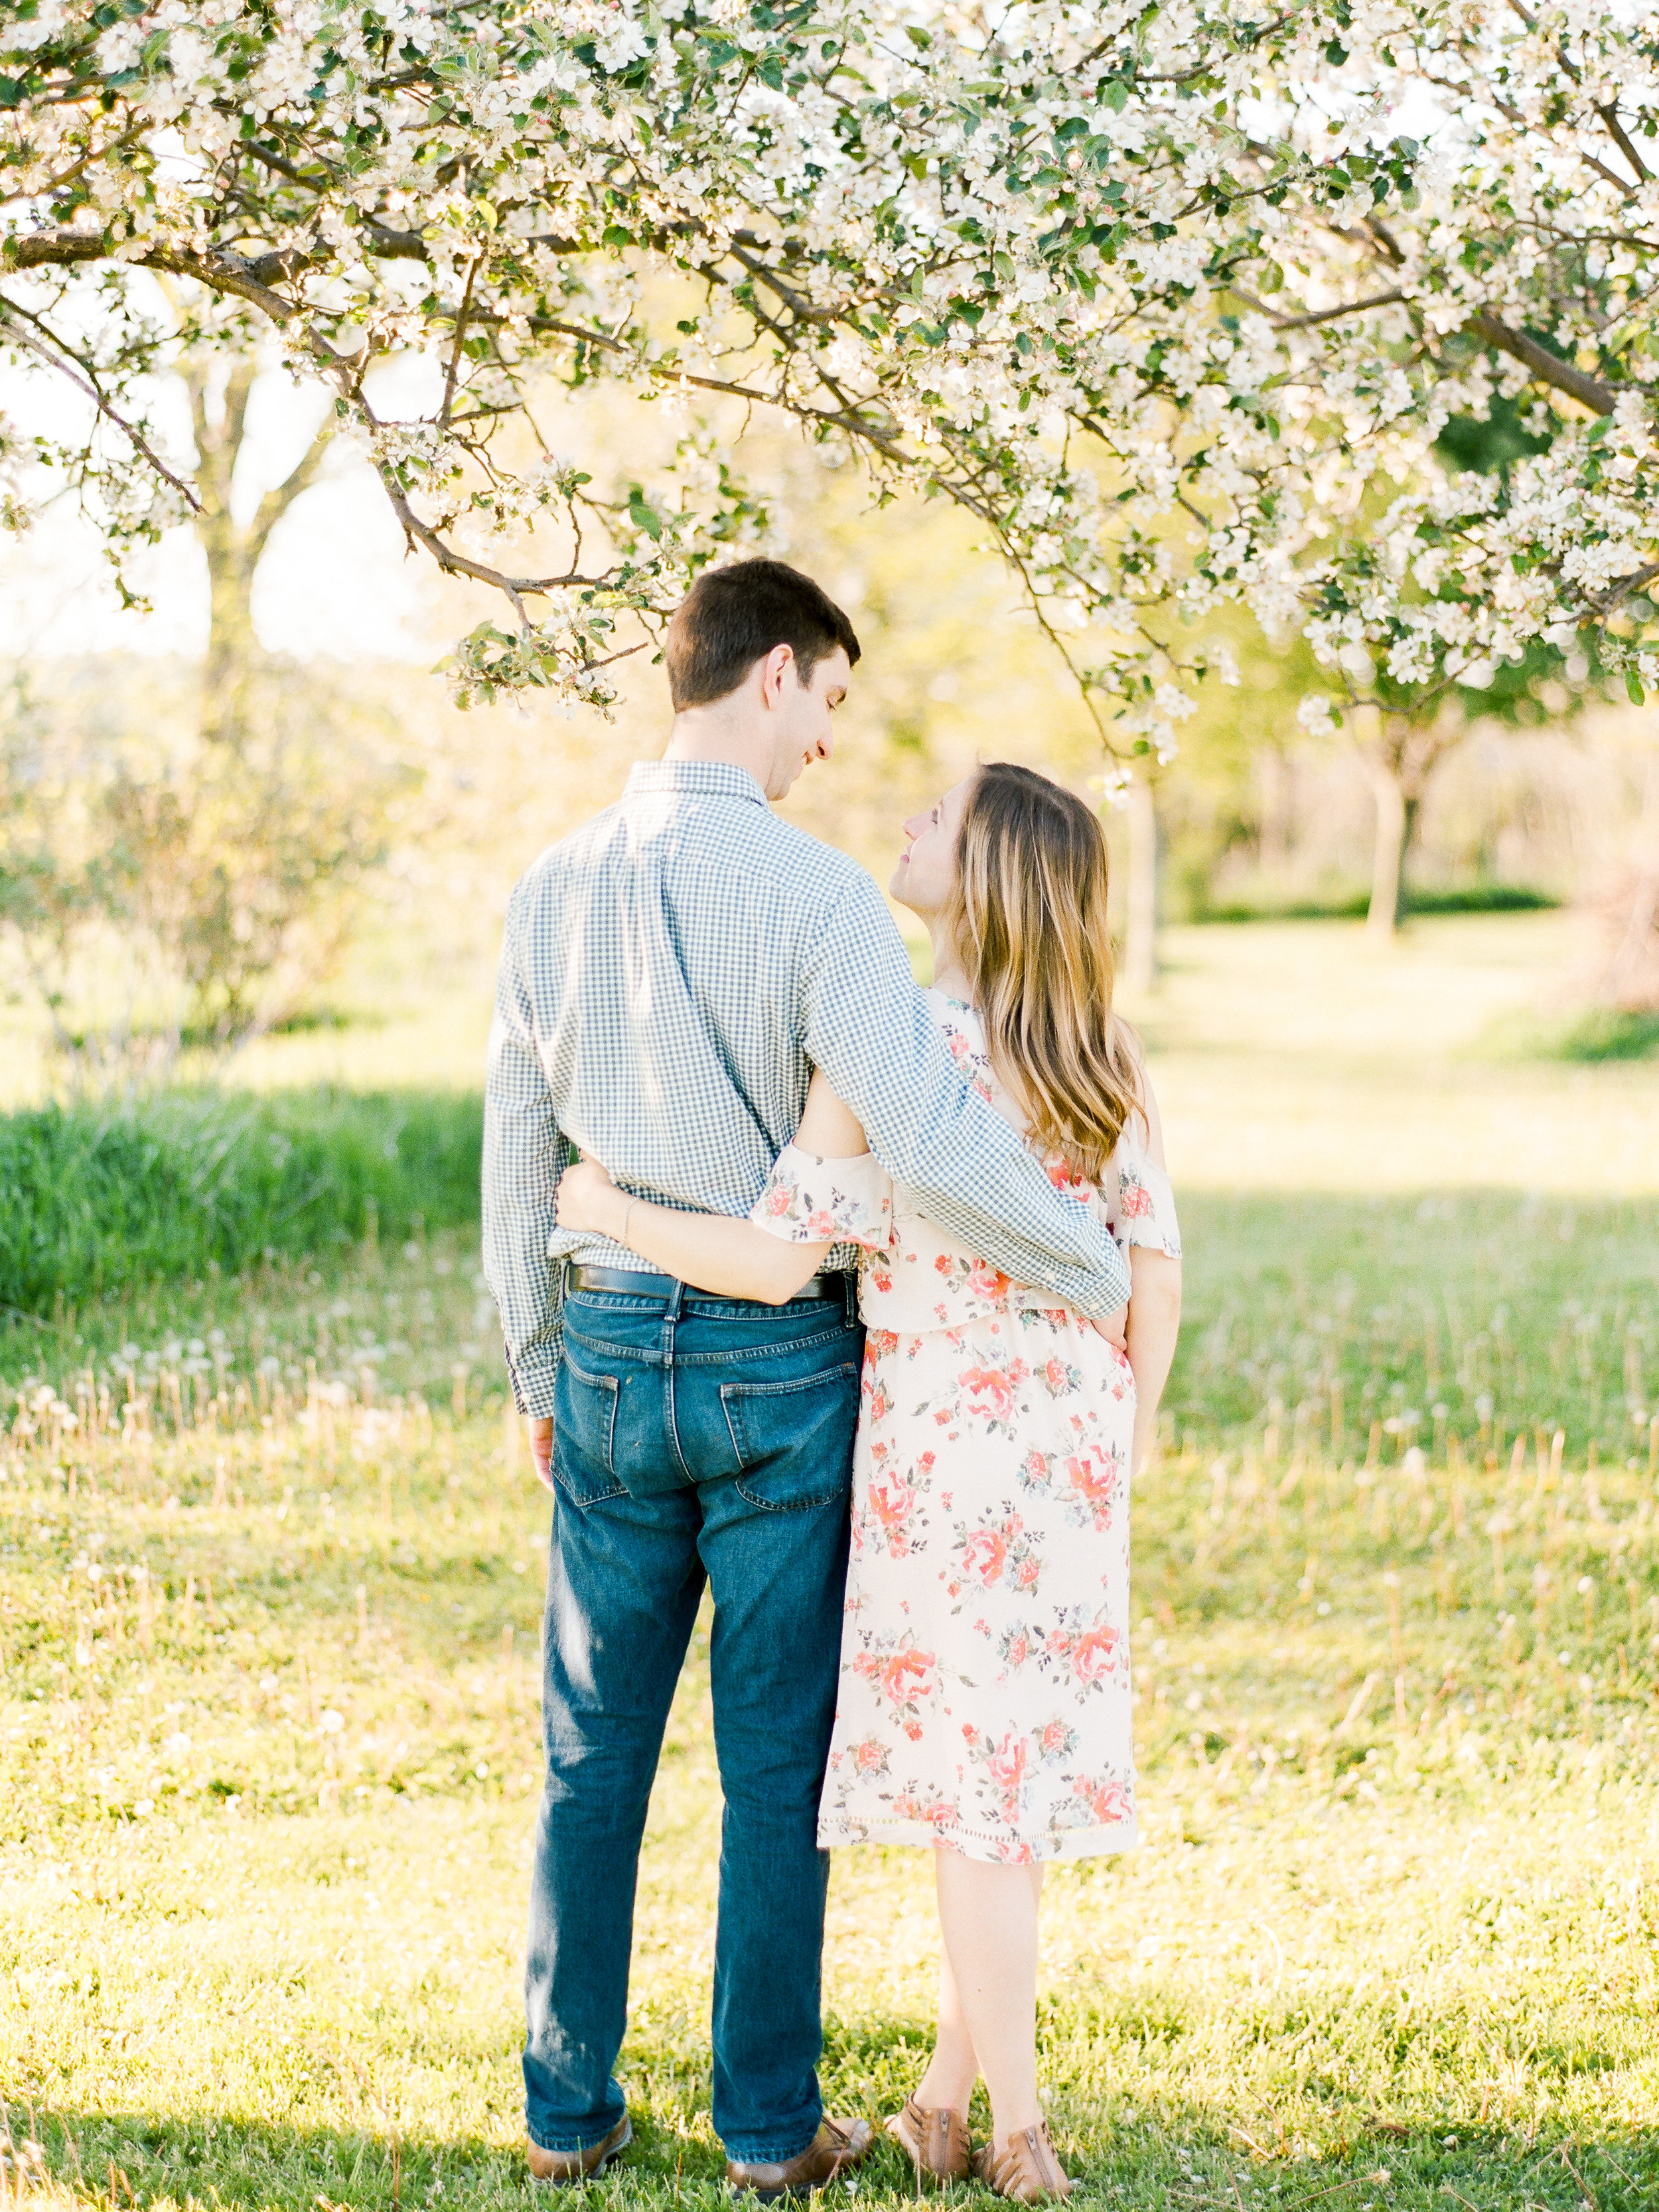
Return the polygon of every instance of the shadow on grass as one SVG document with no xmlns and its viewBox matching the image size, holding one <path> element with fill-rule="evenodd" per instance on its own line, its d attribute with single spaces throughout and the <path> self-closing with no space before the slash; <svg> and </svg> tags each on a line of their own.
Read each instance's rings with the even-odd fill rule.
<svg viewBox="0 0 1659 2212">
<path fill-rule="evenodd" d="M 1124 2078 L 1133 2069 L 1106 2065 L 1097 2089 L 1059 2078 L 1050 2104 L 1052 2126 L 1080 2201 L 1126 2208 L 1225 2208 L 1225 2212 L 1297 2212 L 1317 2203 L 1332 2212 L 1371 2212 L 1437 2202 L 1492 2212 L 1638 2212 L 1659 2197 L 1659 2131 L 1588 2133 L 1563 2123 L 1449 2124 L 1444 2109 L 1388 2117 L 1334 2097 L 1316 2117 L 1327 2146 L 1316 2154 L 1297 2149 L 1265 2100 L 1244 2092 L 1231 2118 L 1220 2098 L 1202 2104 Z M 114 2212 L 161 2206 L 216 2205 L 333 2212 L 362 2206 L 390 2212 L 522 2202 L 531 2192 L 514 2113 L 492 2140 L 477 2132 L 397 2134 L 384 2124 L 332 2125 L 209 2112 L 193 2114 L 31 2108 L 14 2098 L 0 2108 L 17 2144 L 33 2133 L 58 2190 Z M 706 2051 L 652 2049 L 648 2038 L 624 2068 L 635 2140 L 623 2160 L 575 2195 L 618 2206 L 728 2203 L 722 2154 L 708 2120 Z M 915 2079 L 925 2035 L 916 2021 L 827 2022 L 823 2084 L 828 2109 L 881 2120 Z M 859 2199 L 886 2206 L 915 2201 L 915 2177 L 898 2148 L 881 2136 L 855 2186 Z M 1060 2007 L 1060 2041 L 1085 2024 L 1076 2008 Z M 1162 2014 L 1146 2024 L 1156 2040 L 1186 2029 Z M 988 2191 L 973 2182 L 945 2193 L 988 2203 Z M 1109 2043 L 1121 2057 L 1127 2019 L 1114 2019 Z M 981 2092 L 972 2120 L 976 2142 L 986 2131 Z M 1311 2133 L 1305 2093 L 1293 2133 Z"/>
</svg>

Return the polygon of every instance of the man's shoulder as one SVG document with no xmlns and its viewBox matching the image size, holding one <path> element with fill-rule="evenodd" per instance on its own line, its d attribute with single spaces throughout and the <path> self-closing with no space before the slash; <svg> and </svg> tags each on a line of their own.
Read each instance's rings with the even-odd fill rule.
<svg viewBox="0 0 1659 2212">
<path fill-rule="evenodd" d="M 736 863 L 752 882 L 769 886 L 796 904 L 830 908 L 849 896 L 879 896 L 869 872 L 848 854 L 776 815 L 769 806 L 741 802 L 722 807 L 706 855 L 698 839 L 680 846 L 678 858 L 685 866 Z M 544 849 L 520 878 L 514 898 L 533 902 L 540 890 L 580 883 L 627 854 L 630 844 L 629 802 L 621 799 Z"/>
<path fill-rule="evenodd" d="M 780 817 L 769 808 L 753 810 L 759 825 L 757 840 L 787 881 L 804 887 L 809 885 L 835 897 L 872 882 L 866 870 L 847 853 Z"/>
<path fill-rule="evenodd" d="M 622 800 L 617 800 L 544 848 L 520 878 L 520 889 L 592 864 L 615 840 L 620 828 L 623 811 Z"/>
</svg>

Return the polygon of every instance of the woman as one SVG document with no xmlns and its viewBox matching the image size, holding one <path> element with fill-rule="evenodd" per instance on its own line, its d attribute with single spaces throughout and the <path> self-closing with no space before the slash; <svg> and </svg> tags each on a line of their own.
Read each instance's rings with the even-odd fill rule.
<svg viewBox="0 0 1659 2212">
<path fill-rule="evenodd" d="M 987 2080 L 994 2134 L 972 2166 L 999 2193 L 1028 2203 L 1070 2193 L 1042 2121 L 1034 2048 L 1038 1894 L 1046 1863 L 1123 1850 L 1136 1840 L 1128 1657 L 1128 1480 L 1147 1451 L 1179 1325 L 1180 1247 L 1156 1108 L 1133 1040 L 1112 1012 L 1105 841 L 1096 815 L 1077 797 L 1031 770 L 1001 763 L 979 769 L 913 822 L 890 889 L 928 924 L 935 955 L 932 1007 L 964 1075 L 1041 1150 L 1054 1182 L 1103 1215 L 1129 1255 L 1133 1285 L 1125 1350 L 1049 1295 L 1015 1285 L 921 1218 L 868 1152 L 861 1128 L 822 1076 L 747 1223 L 659 1207 L 617 1190 L 595 1163 L 567 1170 L 558 1189 L 559 1224 L 605 1234 L 698 1288 L 781 1304 L 839 1242 L 861 1245 L 860 1307 L 868 1331 L 854 1475 L 853 1528 L 838 1709 L 820 1813 L 821 1843 L 910 1843 L 933 1847 L 942 1937 L 938 2037 L 927 2073 L 890 2127 L 922 2172 L 949 2181 L 969 2171 L 966 2114 L 976 2077 Z"/>
</svg>

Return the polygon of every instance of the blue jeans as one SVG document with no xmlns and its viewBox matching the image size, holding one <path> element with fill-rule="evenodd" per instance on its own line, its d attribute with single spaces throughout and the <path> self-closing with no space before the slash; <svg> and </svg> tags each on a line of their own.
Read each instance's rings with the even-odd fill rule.
<svg viewBox="0 0 1659 2212">
<path fill-rule="evenodd" d="M 546 1777 L 536 1840 L 526 1973 L 528 2133 L 544 2148 L 574 2151 L 602 2139 L 626 2109 L 613 2071 L 623 2036 L 638 1854 L 665 1720 L 706 1580 L 714 1601 L 710 1668 L 716 1748 L 724 1800 L 713 2017 L 713 2118 L 731 2158 L 748 2161 L 788 2160 L 811 2141 L 819 2123 L 820 1968 L 829 1856 L 816 1845 L 817 1810 L 835 1710 L 862 1340 L 850 1297 L 770 1307 L 678 1290 L 669 1298 L 575 1291 L 567 1301 L 565 1352 L 556 1388 L 544 1701 Z"/>
</svg>

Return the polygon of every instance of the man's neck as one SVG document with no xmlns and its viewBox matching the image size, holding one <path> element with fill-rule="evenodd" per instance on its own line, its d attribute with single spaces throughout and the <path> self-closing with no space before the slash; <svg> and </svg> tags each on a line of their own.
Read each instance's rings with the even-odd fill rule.
<svg viewBox="0 0 1659 2212">
<path fill-rule="evenodd" d="M 768 766 L 767 748 L 764 739 L 734 717 L 717 717 L 695 708 L 675 717 L 664 757 L 668 761 L 723 762 L 748 772 L 765 791 Z"/>
</svg>

